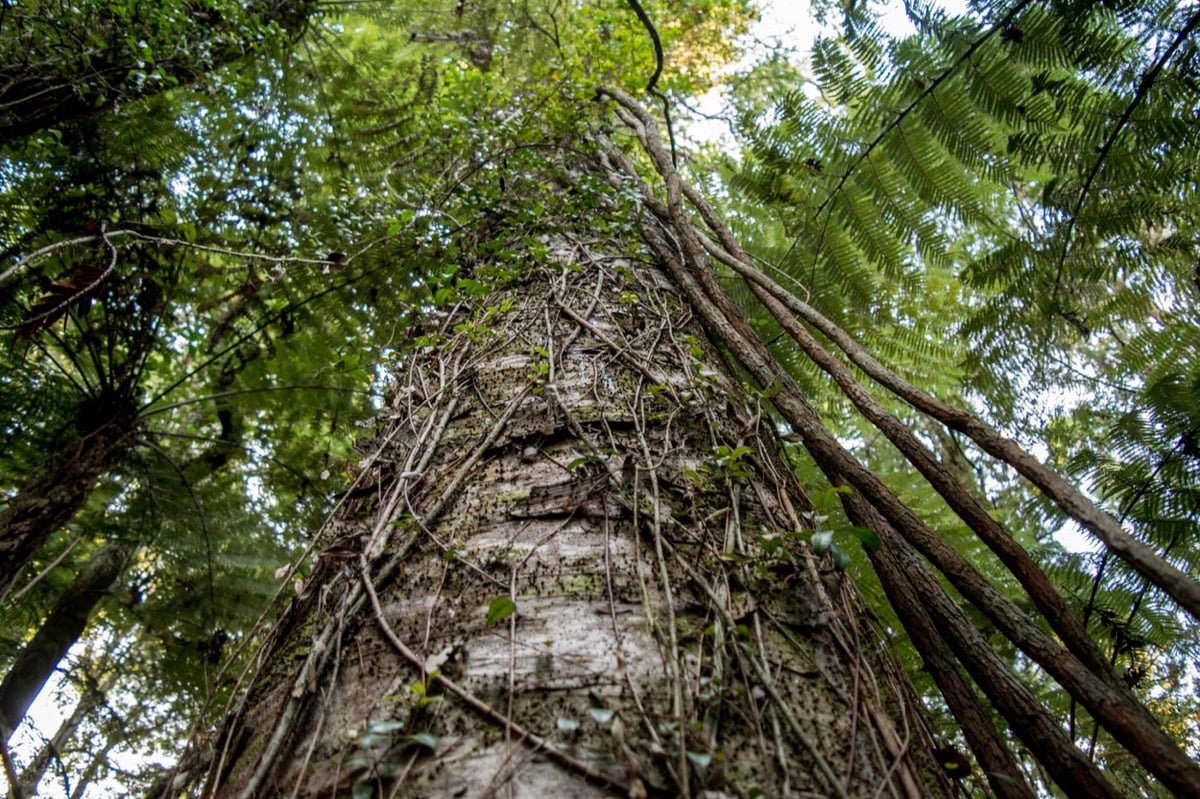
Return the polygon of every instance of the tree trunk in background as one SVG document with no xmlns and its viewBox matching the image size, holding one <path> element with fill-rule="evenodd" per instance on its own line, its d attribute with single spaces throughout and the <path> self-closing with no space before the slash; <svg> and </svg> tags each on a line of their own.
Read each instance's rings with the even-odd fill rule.
<svg viewBox="0 0 1200 799">
<path fill-rule="evenodd" d="M 109 709 L 112 717 L 97 731 L 102 738 L 83 771 L 76 777 L 69 799 L 80 799 L 86 796 L 94 796 L 100 792 L 91 792 L 93 782 L 107 779 L 109 787 L 115 779 L 122 781 L 131 780 L 120 787 L 127 789 L 121 793 L 130 796 L 140 796 L 141 792 L 131 782 L 132 775 L 120 770 L 117 764 L 121 759 L 120 754 L 113 754 L 126 737 L 127 731 L 139 724 L 147 706 L 146 704 L 135 704 L 122 716 L 118 716 Z M 111 786 L 107 793 L 111 794 Z"/>
<path fill-rule="evenodd" d="M 110 540 L 100 547 L 60 597 L 32 639 L 17 656 L 0 686 L 0 734 L 6 740 L 19 725 L 32 703 L 62 658 L 83 632 L 93 609 L 103 599 L 126 568 L 137 547 L 129 542 Z"/>
<path fill-rule="evenodd" d="M 949 792 L 928 755 L 931 742 L 877 632 L 853 615 L 859 600 L 846 579 L 825 569 L 798 538 L 809 504 L 778 457 L 772 424 L 759 403 L 732 377 L 660 272 L 557 241 L 549 263 L 530 268 L 506 290 L 482 300 L 471 316 L 457 315 L 415 355 L 398 387 L 338 518 L 321 532 L 323 549 L 312 573 L 261 651 L 251 689 L 226 722 L 208 778 L 211 796 L 341 796 L 371 786 L 375 796 L 469 797 L 710 796 L 939 796 Z"/>
<path fill-rule="evenodd" d="M 135 442 L 136 408 L 126 400 L 115 400 L 111 403 L 95 400 L 94 405 L 103 418 L 90 420 L 78 440 L 53 455 L 49 464 L 37 475 L 25 483 L 0 514 L 0 601 L 8 594 L 31 559 L 50 536 L 68 522 L 86 502 L 100 477 L 120 462 Z"/>
<path fill-rule="evenodd" d="M 81 723 L 104 703 L 105 697 L 101 687 L 90 687 L 83 692 L 70 717 L 62 721 L 57 731 L 42 747 L 21 773 L 20 778 L 21 789 L 25 796 L 36 796 L 41 782 L 52 763 L 60 759 L 65 746 L 75 735 Z"/>
</svg>

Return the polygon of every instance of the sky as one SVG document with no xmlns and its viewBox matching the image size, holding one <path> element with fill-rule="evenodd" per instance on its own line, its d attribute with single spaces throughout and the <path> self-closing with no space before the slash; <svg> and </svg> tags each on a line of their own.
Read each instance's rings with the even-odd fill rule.
<svg viewBox="0 0 1200 799">
<path fill-rule="evenodd" d="M 807 0 L 758 0 L 762 18 L 746 38 L 744 57 L 729 67 L 729 72 L 744 69 L 765 56 L 768 51 L 792 50 L 802 59 L 809 51 L 821 28 L 813 17 L 811 5 Z M 915 33 L 915 29 L 907 17 L 903 0 L 885 0 L 871 4 L 880 11 L 880 26 L 894 37 L 899 38 Z M 730 149 L 736 148 L 724 121 L 698 119 L 688 123 L 688 134 L 700 140 L 716 142 Z M 706 115 L 718 115 L 725 106 L 722 89 L 718 88 L 705 95 L 696 105 Z M 963 13 L 967 7 L 967 0 L 940 0 L 939 5 L 953 13 Z M 831 21 L 836 22 L 836 16 L 831 14 Z"/>
</svg>

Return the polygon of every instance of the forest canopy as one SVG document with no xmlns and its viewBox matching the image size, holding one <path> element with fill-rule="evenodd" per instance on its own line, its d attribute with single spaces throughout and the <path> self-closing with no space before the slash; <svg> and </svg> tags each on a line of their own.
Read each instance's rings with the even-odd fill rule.
<svg viewBox="0 0 1200 799">
<path fill-rule="evenodd" d="M 72 4 L 37 0 L 0 6 L 0 408 L 0 734 L 10 796 L 179 795 L 176 776 L 210 767 L 205 758 L 273 625 L 331 551 L 319 533 L 352 498 L 377 421 L 421 388 L 396 382 L 412 359 L 468 331 L 439 324 L 487 301 L 521 263 L 549 263 L 556 234 L 589 219 L 595 239 L 629 243 L 631 260 L 656 252 L 640 221 L 657 214 L 678 242 L 692 241 L 748 348 L 705 329 L 765 418 L 812 506 L 787 542 L 765 534 L 738 565 L 767 573 L 781 550 L 802 549 L 864 597 L 858 616 L 889 643 L 926 716 L 920 721 L 964 795 L 1084 795 L 1062 774 L 1103 773 L 1115 795 L 1181 796 L 1200 755 L 1200 542 L 1200 10 L 1190 3 L 1059 0 L 903 4 L 904 29 L 885 25 L 882 4 L 816 2 L 803 22 L 812 46 L 772 37 L 751 0 L 443 0 L 418 4 L 387 0 L 85 0 Z M 911 531 L 913 561 L 929 567 L 989 673 L 922 625 L 900 595 L 903 570 L 889 555 Z M 1064 746 L 1053 756 L 1030 744 L 999 696 L 1017 685 Z M 751 449 L 719 445 L 696 481 L 736 480 Z"/>
</svg>

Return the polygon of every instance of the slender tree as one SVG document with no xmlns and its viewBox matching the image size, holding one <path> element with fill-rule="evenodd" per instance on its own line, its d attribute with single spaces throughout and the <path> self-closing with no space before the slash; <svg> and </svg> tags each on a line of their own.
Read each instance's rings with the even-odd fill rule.
<svg viewBox="0 0 1200 799">
<path fill-rule="evenodd" d="M 122 541 L 110 541 L 100 548 L 64 593 L 37 633 L 16 659 L 0 686 L 0 732 L 6 740 L 17 726 L 63 656 L 84 630 L 92 610 L 122 574 L 137 547 Z"/>
</svg>

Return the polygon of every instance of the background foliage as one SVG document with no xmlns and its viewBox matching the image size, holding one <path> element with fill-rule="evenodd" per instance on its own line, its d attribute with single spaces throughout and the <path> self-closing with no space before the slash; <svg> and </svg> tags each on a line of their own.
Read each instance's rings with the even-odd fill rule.
<svg viewBox="0 0 1200 799">
<path fill-rule="evenodd" d="M 868 7 L 846 12 L 836 33 L 819 40 L 812 51 L 812 82 L 793 81 L 768 105 L 749 97 L 738 120 L 750 144 L 741 161 L 726 161 L 735 202 L 770 207 L 778 228 L 763 229 L 755 216 L 743 229 L 765 259 L 791 277 L 812 303 L 919 385 L 970 404 L 1087 488 L 1111 513 L 1192 575 L 1197 571 L 1197 498 L 1197 352 L 1196 81 L 1196 10 L 1171 3 L 1069 3 L 981 5 L 960 18 L 921 4 L 907 6 L 916 34 L 894 41 L 882 34 Z M 1188 741 L 1197 725 L 1194 622 L 1108 556 L 1081 541 L 1053 507 L 993 469 L 971 445 L 930 435 L 935 449 L 960 469 L 1046 564 L 1127 681 Z M 1106 743 L 1047 685 L 1045 696 L 1090 751 L 1105 752 Z M 872 465 L 902 486 L 906 465 L 866 440 L 859 447 Z M 976 562 L 987 562 L 978 545 L 951 525 L 942 531 Z M 1134 794 L 1155 792 L 1115 758 L 1110 765 Z"/>
</svg>

